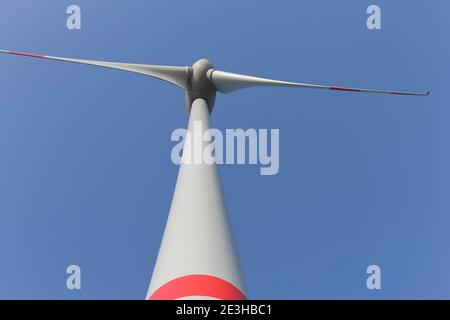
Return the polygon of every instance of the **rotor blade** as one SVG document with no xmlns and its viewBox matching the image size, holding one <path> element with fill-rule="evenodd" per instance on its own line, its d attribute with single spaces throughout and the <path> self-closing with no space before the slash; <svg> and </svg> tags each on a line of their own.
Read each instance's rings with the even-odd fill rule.
<svg viewBox="0 0 450 320">
<path fill-rule="evenodd" d="M 289 82 L 256 77 L 232 73 L 212 69 L 208 71 L 208 78 L 213 84 L 217 90 L 223 93 L 227 93 L 238 90 L 252 87 L 261 86 L 293 87 L 316 89 L 334 90 L 339 91 L 362 92 L 388 94 L 417 96 L 426 96 L 430 94 L 429 91 L 425 93 L 403 92 L 355 88 L 331 86 Z"/>
<path fill-rule="evenodd" d="M 127 71 L 151 76 L 174 84 L 186 90 L 189 70 L 189 67 L 167 66 L 122 63 L 102 61 L 87 60 L 67 58 L 43 55 L 39 54 L 0 50 L 0 53 L 10 54 L 23 56 L 63 61 L 97 66 Z"/>
</svg>

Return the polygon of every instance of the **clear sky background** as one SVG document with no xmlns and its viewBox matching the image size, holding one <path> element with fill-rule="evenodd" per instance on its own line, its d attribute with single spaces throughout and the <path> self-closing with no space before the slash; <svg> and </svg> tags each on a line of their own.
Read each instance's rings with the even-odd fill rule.
<svg viewBox="0 0 450 320">
<path fill-rule="evenodd" d="M 450 3 L 446 1 L 205 1 L 99 1 L 1 0 L 0 5 L 0 49 L 24 51 L 67 57 L 154 64 L 188 65 L 205 56 L 219 69 L 303 82 L 399 90 L 433 91 L 431 97 L 407 97 L 271 88 L 251 89 L 228 95 L 218 95 L 211 121 L 215 128 L 280 128 L 280 172 L 274 176 L 259 176 L 259 166 L 220 166 L 220 171 L 231 222 L 250 298 L 258 299 L 361 298 L 450 298 L 450 147 L 449 109 Z M 182 91 L 172 85 L 139 75 L 106 69 L 5 55 L 0 55 L 0 298 L 53 299 L 144 299 L 164 229 L 178 170 L 171 160 L 170 132 L 187 124 Z M 66 7 L 77 3 L 82 9 L 82 30 L 72 32 L 66 28 Z M 82 271 L 82 291 L 66 290 L 66 266 L 78 264 Z M 368 31 L 366 9 L 371 3 L 382 6 L 382 31 Z M 366 268 L 375 263 L 382 269 L 382 290 L 369 291 L 366 286 Z"/>
</svg>

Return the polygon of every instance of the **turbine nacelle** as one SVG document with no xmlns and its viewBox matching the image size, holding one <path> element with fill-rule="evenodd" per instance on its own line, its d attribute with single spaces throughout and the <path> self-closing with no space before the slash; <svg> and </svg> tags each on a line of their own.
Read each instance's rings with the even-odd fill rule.
<svg viewBox="0 0 450 320">
<path fill-rule="evenodd" d="M 214 69 L 213 65 L 206 59 L 201 59 L 196 62 L 190 67 L 188 68 L 187 85 L 185 99 L 186 109 L 189 114 L 192 102 L 199 98 L 203 98 L 207 102 L 209 111 L 211 114 L 214 104 L 217 90 L 213 84 L 208 77 L 208 71 Z"/>
</svg>

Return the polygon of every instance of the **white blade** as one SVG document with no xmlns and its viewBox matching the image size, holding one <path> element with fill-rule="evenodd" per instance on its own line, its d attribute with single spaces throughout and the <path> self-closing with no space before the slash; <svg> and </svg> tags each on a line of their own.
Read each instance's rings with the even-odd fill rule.
<svg viewBox="0 0 450 320">
<path fill-rule="evenodd" d="M 174 84 L 186 90 L 189 70 L 189 67 L 167 66 L 122 63 L 101 61 L 87 60 L 67 58 L 43 55 L 39 54 L 28 53 L 0 50 L 0 53 L 12 54 L 17 55 L 38 58 L 40 58 L 70 62 L 91 65 L 122 70 L 146 75 L 154 77 Z"/>
<path fill-rule="evenodd" d="M 232 73 L 212 69 L 208 71 L 208 78 L 213 84 L 217 90 L 223 93 L 227 93 L 241 89 L 259 86 L 297 87 L 315 89 L 321 89 L 343 91 L 376 93 L 401 95 L 420 96 L 425 96 L 430 94 L 429 91 L 425 93 L 404 92 L 392 91 L 378 90 L 342 87 L 319 85 L 300 83 L 282 81 L 256 77 Z"/>
</svg>

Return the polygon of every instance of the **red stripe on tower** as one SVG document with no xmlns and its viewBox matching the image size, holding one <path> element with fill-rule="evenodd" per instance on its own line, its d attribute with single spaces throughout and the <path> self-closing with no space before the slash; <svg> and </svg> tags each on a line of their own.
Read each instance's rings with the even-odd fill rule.
<svg viewBox="0 0 450 320">
<path fill-rule="evenodd" d="M 26 56 L 30 57 L 41 58 L 45 58 L 45 56 L 40 54 L 34 54 L 30 53 L 18 52 L 11 51 L 9 52 L 10 54 Z"/>
<path fill-rule="evenodd" d="M 149 298 L 149 300 L 172 300 L 186 297 L 195 296 L 209 297 L 224 300 L 246 300 L 245 296 L 239 289 L 229 282 L 213 276 L 199 274 L 197 275 L 189 275 L 180 277 L 166 283 L 153 293 Z"/>
</svg>

